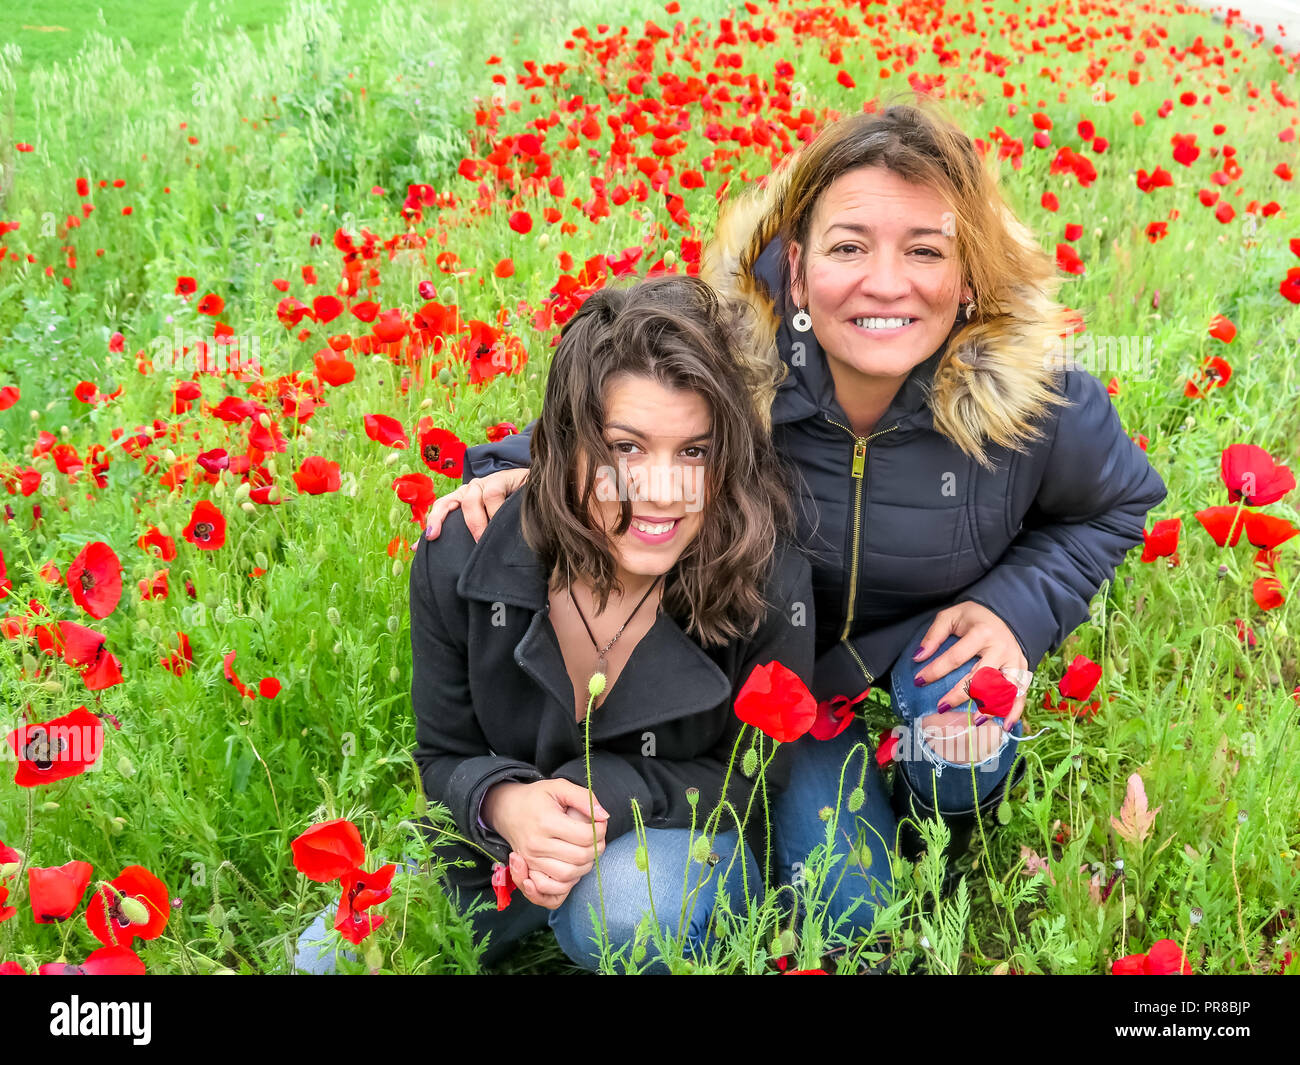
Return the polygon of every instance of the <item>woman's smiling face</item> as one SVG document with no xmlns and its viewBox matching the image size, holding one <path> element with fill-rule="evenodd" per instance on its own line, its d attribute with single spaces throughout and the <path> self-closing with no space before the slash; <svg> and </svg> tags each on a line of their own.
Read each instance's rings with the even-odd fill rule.
<svg viewBox="0 0 1300 1065">
<path fill-rule="evenodd" d="M 826 354 L 837 383 L 863 378 L 900 380 L 943 345 L 954 324 L 961 299 L 972 295 L 962 284 L 962 269 L 957 257 L 953 213 L 944 198 L 928 186 L 914 184 L 882 167 L 867 167 L 843 173 L 820 195 L 810 224 L 806 250 L 793 241 L 789 249 L 792 297 L 811 317 L 814 334 Z M 802 253 L 805 285 L 798 281 L 798 260 Z"/>
</svg>

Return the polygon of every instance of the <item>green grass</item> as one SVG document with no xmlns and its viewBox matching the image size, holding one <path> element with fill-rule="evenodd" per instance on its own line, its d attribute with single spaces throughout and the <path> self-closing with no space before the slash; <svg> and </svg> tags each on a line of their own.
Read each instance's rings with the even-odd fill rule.
<svg viewBox="0 0 1300 1065">
<path fill-rule="evenodd" d="M 569 201 L 591 199 L 590 175 L 631 185 L 643 172 L 608 172 L 610 91 L 627 82 L 625 57 L 605 69 L 562 45 L 573 26 L 660 24 L 706 19 L 693 70 L 682 46 L 660 42 L 646 93 L 662 99 L 661 72 L 704 80 L 718 51 L 736 54 L 771 87 L 777 62 L 787 60 L 819 121 L 902 83 L 904 72 L 883 80 L 859 10 L 844 8 L 867 36 L 840 38 L 858 89 L 841 88 L 827 53 L 837 32 L 825 20 L 796 41 L 785 3 L 771 7 L 774 41 L 715 45 L 728 5 L 620 4 L 617 18 L 595 3 L 370 5 L 258 5 L 256 35 L 198 9 L 192 19 L 119 22 L 58 57 L 0 58 L 0 94 L 39 102 L 38 123 L 0 142 L 0 220 L 20 223 L 0 240 L 18 259 L 0 267 L 0 383 L 21 386 L 21 402 L 0 414 L 0 468 L 36 466 L 46 485 L 36 497 L 0 494 L 16 515 L 0 529 L 13 617 L 34 597 L 56 618 L 90 620 L 36 572 L 48 560 L 65 569 L 84 542 L 108 541 L 125 566 L 123 604 L 98 626 L 127 680 L 93 695 L 74 671 L 10 640 L 0 641 L 0 729 L 87 706 L 116 716 L 100 769 L 35 793 L 29 845 L 25 791 L 0 779 L 0 837 L 46 867 L 81 858 L 106 880 L 132 862 L 149 866 L 183 902 L 165 936 L 140 950 L 151 971 L 274 971 L 285 965 L 285 946 L 336 894 L 295 874 L 288 842 L 320 817 L 354 818 L 375 861 L 411 853 L 404 822 L 424 812 L 413 765 L 406 566 L 387 546 L 418 531 L 390 486 L 396 475 L 425 469 L 413 451 L 387 452 L 362 434 L 364 414 L 386 412 L 411 429 L 422 415 L 475 444 L 495 421 L 525 422 L 539 410 L 552 330 L 531 324 L 558 278 L 594 255 L 643 245 L 645 264 L 709 233 L 718 187 L 758 178 L 782 150 L 747 148 L 703 171 L 706 187 L 682 192 L 690 220 L 677 224 L 654 192 L 593 222 Z M 997 75 L 939 66 L 927 24 L 892 29 L 891 45 L 917 47 L 912 73 L 947 76 L 964 129 L 987 140 L 996 125 L 1029 142 L 1039 99 L 1056 123 L 1052 150 L 1025 149 L 1023 168 L 1002 167 L 1008 197 L 1048 249 L 1076 222 L 1086 273 L 1067 282 L 1062 298 L 1086 315 L 1089 334 L 1151 337 L 1151 363 L 1121 373 L 1116 405 L 1127 431 L 1145 434 L 1170 496 L 1151 520 L 1182 515 L 1181 566 L 1141 565 L 1134 551 L 1067 645 L 1040 666 L 1028 724 L 1049 734 L 1024 746 L 1030 781 L 957 900 L 937 900 L 938 864 L 898 870 L 899 900 L 877 922 L 896 968 L 1095 972 L 1165 936 L 1187 944 L 1199 973 L 1274 969 L 1295 937 L 1300 758 L 1292 690 L 1300 679 L 1294 622 L 1296 540 L 1282 547 L 1277 570 L 1289 602 L 1265 614 L 1252 601 L 1253 549 L 1214 547 L 1192 514 L 1225 501 L 1217 460 L 1227 443 L 1253 442 L 1293 465 L 1300 424 L 1295 349 L 1300 309 L 1281 298 L 1300 198 L 1272 169 L 1296 151 L 1277 137 L 1294 119 L 1267 88 L 1292 76 L 1267 48 L 1248 49 L 1221 68 L 1231 92 L 1208 109 L 1177 104 L 1178 93 L 1221 69 L 1186 67 L 1182 84 L 1151 58 L 1149 83 L 1129 87 L 1116 57 L 1115 101 L 1096 104 L 1084 69 L 1093 56 L 1053 40 L 1008 68 L 1020 111 L 1011 117 Z M 169 413 L 173 380 L 159 354 L 210 323 L 172 291 L 181 274 L 225 299 L 221 320 L 258 347 L 265 378 L 308 376 L 330 333 L 368 331 L 348 314 L 299 338 L 276 319 L 279 301 L 331 293 L 344 274 L 334 232 L 370 230 L 382 242 L 409 231 L 398 211 L 410 182 L 456 195 L 458 207 L 425 208 L 426 249 L 393 246 L 370 260 L 379 282 L 359 294 L 412 313 L 427 280 L 469 320 L 508 319 L 529 357 L 522 371 L 471 387 L 465 365 L 451 358 L 443 375 L 353 351 L 357 374 L 305 423 L 279 417 L 289 447 L 264 463 L 286 497 L 280 506 L 248 506 L 238 475 L 170 490 L 157 479 L 176 457 L 244 443 L 213 418 Z M 479 184 L 456 169 L 492 149 L 475 115 L 497 91 L 520 108 L 499 115 L 498 141 L 553 113 L 571 124 L 573 96 L 600 107 L 601 140 L 562 148 L 563 124 L 546 133 L 566 193 L 492 188 L 478 212 Z M 430 877 L 400 878 L 370 959 L 393 971 L 473 971 L 478 953 Z M 31 968 L 63 953 L 77 961 L 95 946 L 81 921 L 35 926 L 18 890 L 19 915 L 0 925 L 0 955 Z M 1078 652 L 1104 665 L 1102 712 L 1092 722 L 1052 716 L 1036 702 Z M 771 904 L 731 926 L 709 968 L 767 970 L 778 915 Z M 30 452 L 41 430 L 78 449 L 105 444 L 113 458 L 104 489 L 70 478 Z M 1048 166 L 1084 116 L 1111 142 L 1089 188 Z M 1128 14 L 1137 33 L 1168 27 L 1151 56 L 1224 34 L 1199 13 Z M 1227 226 L 1196 201 L 1219 143 L 1234 144 L 1245 174 L 1220 192 L 1238 211 Z M 1151 839 L 1131 845 L 1110 829 L 1135 771 L 1159 813 Z M 168 600 L 140 600 L 135 584 L 164 566 L 135 545 L 150 524 L 177 538 Z M 212 499 L 230 520 L 226 547 L 203 553 L 179 537 L 197 499 Z M 843 942 L 812 922 L 792 966 L 855 965 Z M 340 463 L 342 491 L 299 496 L 289 476 L 311 454 Z M 1210 353 L 1232 361 L 1233 380 L 1201 400 L 1183 396 L 1183 383 Z M 493 85 L 493 72 L 523 73 L 527 61 L 567 63 L 556 89 Z M 228 650 L 245 682 L 272 675 L 285 686 L 276 699 L 242 700 L 222 672 Z M 156 420 L 185 429 L 148 447 L 157 467 L 113 444 Z M 572 970 L 544 935 L 509 963 L 526 972 Z M 714 151 L 696 104 L 676 169 L 696 168 Z M 1206 152 L 1190 170 L 1172 162 L 1169 136 L 1194 130 Z M 195 666 L 181 678 L 159 668 L 181 631 L 191 638 Z M 1128 870 L 1101 906 L 1088 893 L 1092 865 Z M 1174 172 L 1175 188 L 1138 193 L 1132 172 L 1160 165 Z M 91 179 L 94 213 L 70 230 L 78 176 Z M 204 401 L 248 394 L 249 382 L 207 377 Z M 123 396 L 93 408 L 72 397 L 83 379 Z M 1228 315 L 1240 331 L 1230 346 L 1206 335 L 1212 314 Z M 1051 873 L 1025 877 L 1021 847 L 1047 859 Z M 1022 27 L 1014 36 L 1023 48 L 1066 31 Z M 1142 231 L 1175 209 L 1167 238 L 1152 245 Z M 523 238 L 506 221 L 522 207 L 538 224 Z M 733 103 L 719 105 L 726 127 L 754 122 Z M 1296 521 L 1295 493 L 1265 510 Z M 981 4 L 954 4 L 947 14 L 985 19 Z M 1239 617 L 1259 634 L 1253 650 L 1236 638 Z M 1281 205 L 1270 218 L 1245 212 L 1250 200 Z M 154 374 L 137 372 L 137 352 L 159 356 Z M 440 270 L 438 252 L 458 255 L 461 270 Z M 501 280 L 491 268 L 508 255 L 516 274 Z M 1061 198 L 1055 215 L 1039 205 L 1047 188 Z M 564 222 L 543 226 L 541 209 L 554 205 Z M 873 706 L 872 724 L 892 724 L 890 710 Z M 39 24 L 87 21 L 42 13 Z M 1061 65 L 1058 84 L 1038 72 Z"/>
</svg>

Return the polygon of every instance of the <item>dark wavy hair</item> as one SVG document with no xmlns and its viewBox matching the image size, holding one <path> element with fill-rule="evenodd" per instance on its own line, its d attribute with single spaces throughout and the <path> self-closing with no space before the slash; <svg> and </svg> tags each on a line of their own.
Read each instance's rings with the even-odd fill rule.
<svg viewBox="0 0 1300 1065">
<path fill-rule="evenodd" d="M 753 633 L 769 607 L 762 595 L 779 535 L 789 535 L 793 524 L 788 483 L 759 411 L 763 372 L 741 350 L 747 306 L 724 298 L 698 276 L 672 275 L 614 283 L 591 294 L 564 327 L 550 367 L 543 408 L 531 442 L 531 471 L 521 509 L 522 532 L 559 590 L 574 572 L 590 578 L 600 611 L 618 582 L 610 541 L 591 513 L 599 467 L 618 463 L 603 434 L 608 383 L 620 374 L 648 377 L 667 388 L 696 392 L 706 400 L 712 420 L 699 531 L 666 578 L 662 604 L 705 647 Z M 622 498 L 616 536 L 627 532 L 633 513 L 630 500 Z M 578 484 L 581 459 L 587 458 L 584 483 Z"/>
</svg>

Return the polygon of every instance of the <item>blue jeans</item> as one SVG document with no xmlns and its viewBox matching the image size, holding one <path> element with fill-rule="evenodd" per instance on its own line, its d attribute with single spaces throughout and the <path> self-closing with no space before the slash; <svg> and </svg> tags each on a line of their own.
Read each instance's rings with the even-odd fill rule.
<svg viewBox="0 0 1300 1065">
<path fill-rule="evenodd" d="M 896 820 L 874 757 L 875 744 L 863 721 L 858 717 L 839 737 L 823 742 L 808 734 L 795 741 L 789 751 L 790 782 L 773 804 L 774 847 L 779 880 L 800 887 L 809 855 L 816 846 L 827 843 L 827 830 L 834 824 L 834 855 L 838 858 L 816 898 L 827 905 L 830 923 L 848 916 L 841 930 L 852 937 L 868 933 L 893 884 L 889 861 L 896 834 Z M 898 771 L 905 773 L 911 786 L 933 806 L 936 792 L 939 812 L 967 811 L 1005 779 L 1016 756 L 1016 743 L 1006 738 L 998 752 L 973 768 L 940 758 L 927 744 L 915 722 L 936 711 L 939 700 L 962 680 L 972 664 L 968 661 L 941 678 L 917 688 L 914 675 L 958 640 L 951 635 L 922 663 L 912 659 L 934 617 L 926 618 L 885 676 L 877 679 L 877 687 L 888 683 L 893 709 L 903 722 L 897 753 Z M 861 778 L 864 804 L 855 812 L 848 811 L 847 802 Z M 845 770 L 845 762 L 856 743 L 866 745 L 868 751 L 859 750 Z M 966 704 L 959 704 L 952 714 L 952 721 L 962 720 Z M 822 821 L 818 812 L 828 808 L 835 813 L 830 822 Z M 1017 721 L 1010 734 L 1020 736 L 1023 727 Z"/>
<path fill-rule="evenodd" d="M 599 966 L 600 952 L 589 906 L 600 920 L 602 888 L 610 951 L 626 960 L 638 926 L 652 903 L 664 935 L 675 938 L 685 899 L 694 900 L 681 928 L 688 954 L 708 947 L 715 904 L 720 889 L 725 890 L 733 912 L 745 909 L 742 859 L 747 871 L 750 896 L 758 902 L 764 890 L 758 865 L 747 846 L 737 855 L 737 832 L 719 833 L 712 842 L 712 852 L 720 857 L 713 867 L 693 861 L 689 852 L 689 829 L 647 829 L 647 872 L 635 868 L 636 835 L 629 832 L 608 843 L 600 859 L 600 889 L 595 869 L 580 879 L 561 906 L 552 911 L 531 903 L 516 889 L 506 910 L 483 910 L 470 918 L 477 939 L 490 934 L 489 945 L 481 960 L 489 965 L 502 958 L 525 936 L 549 925 L 566 955 L 577 964 L 594 971 Z M 333 973 L 338 965 L 335 950 L 330 944 L 335 906 L 331 905 L 300 935 L 293 968 L 305 973 Z M 647 972 L 668 972 L 652 939 L 647 940 Z M 357 955 L 344 949 L 342 956 L 354 962 Z M 408 861 L 408 869 L 413 873 L 418 867 Z"/>
</svg>

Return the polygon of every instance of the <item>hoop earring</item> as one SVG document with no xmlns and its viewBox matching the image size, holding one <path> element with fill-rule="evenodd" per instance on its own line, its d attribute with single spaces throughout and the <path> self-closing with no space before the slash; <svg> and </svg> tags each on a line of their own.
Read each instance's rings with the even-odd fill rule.
<svg viewBox="0 0 1300 1065">
<path fill-rule="evenodd" d="M 965 302 L 964 309 L 965 307 L 965 319 L 969 322 L 972 318 L 975 302 L 973 298 Z"/>
<path fill-rule="evenodd" d="M 811 319 L 804 308 L 800 308 L 798 312 L 792 319 L 792 325 L 794 329 L 800 332 L 807 332 L 811 329 L 812 323 Z"/>
</svg>

